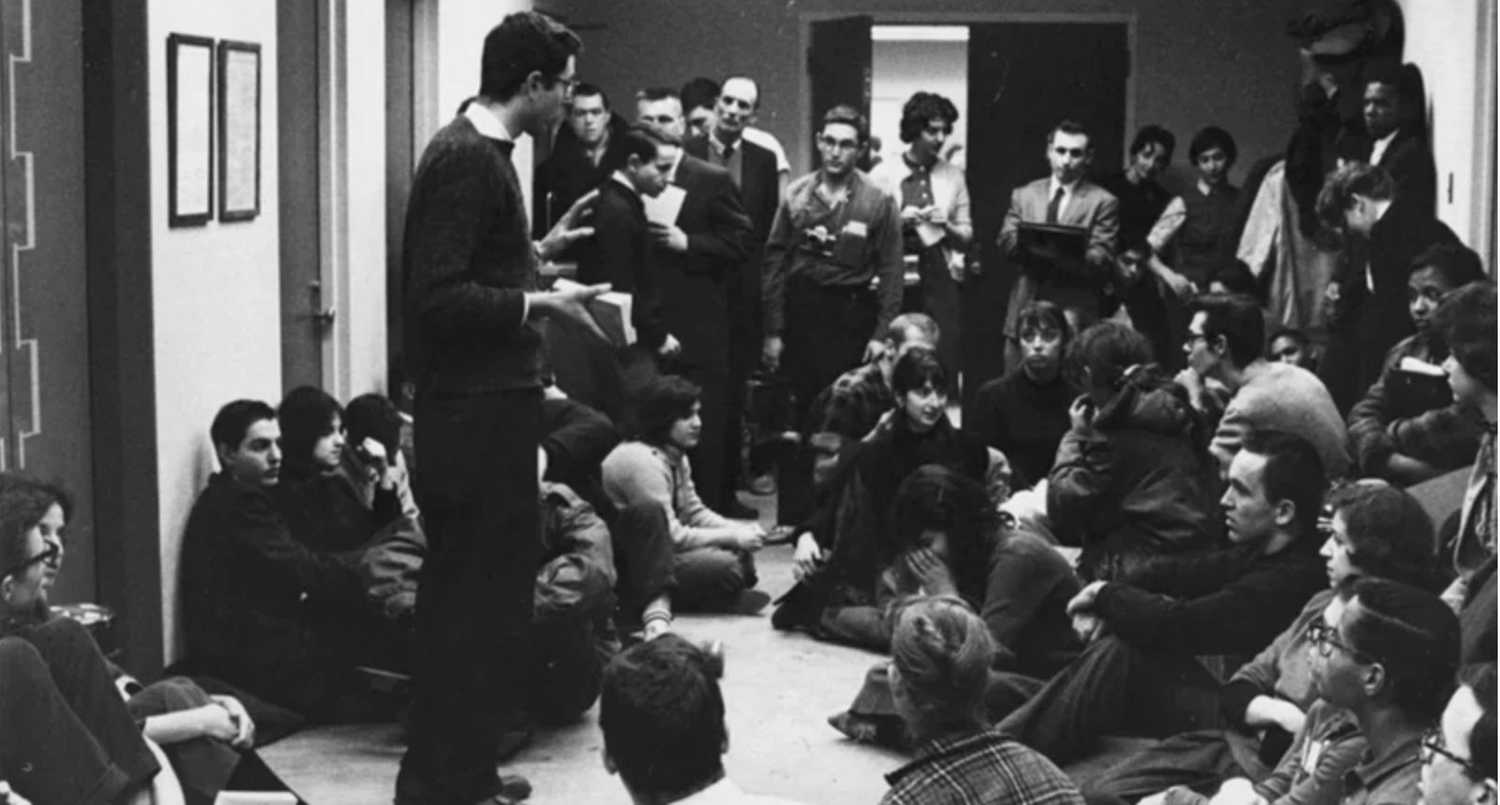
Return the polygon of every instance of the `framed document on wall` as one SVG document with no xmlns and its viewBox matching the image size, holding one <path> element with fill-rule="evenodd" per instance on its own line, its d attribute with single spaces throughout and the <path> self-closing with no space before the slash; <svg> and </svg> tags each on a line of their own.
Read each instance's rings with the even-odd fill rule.
<svg viewBox="0 0 1500 805">
<path fill-rule="evenodd" d="M 213 216 L 213 180 L 212 157 L 214 39 L 172 33 L 168 38 L 167 59 L 169 210 L 169 227 L 205 225 Z"/>
<path fill-rule="evenodd" d="M 261 45 L 254 43 L 223 40 L 218 43 L 219 109 L 219 219 L 223 222 L 251 220 L 260 212 L 260 167 Z"/>
</svg>

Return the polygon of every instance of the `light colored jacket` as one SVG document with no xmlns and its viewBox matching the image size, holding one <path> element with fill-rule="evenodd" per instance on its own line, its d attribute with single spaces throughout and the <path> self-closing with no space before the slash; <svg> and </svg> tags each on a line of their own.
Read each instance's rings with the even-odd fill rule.
<svg viewBox="0 0 1500 805">
<path fill-rule="evenodd" d="M 664 506 L 672 540 L 681 549 L 703 544 L 734 523 L 708 507 L 697 494 L 687 456 L 676 448 L 655 446 L 639 441 L 626 441 L 615 447 L 604 460 L 602 466 L 602 480 L 605 493 L 620 510 L 634 504 L 655 502 Z"/>
</svg>

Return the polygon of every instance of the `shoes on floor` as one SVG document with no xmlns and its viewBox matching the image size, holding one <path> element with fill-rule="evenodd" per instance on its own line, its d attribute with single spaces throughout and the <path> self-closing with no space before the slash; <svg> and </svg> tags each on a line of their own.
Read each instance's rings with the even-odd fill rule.
<svg viewBox="0 0 1500 805">
<path fill-rule="evenodd" d="M 747 615 L 756 615 L 772 601 L 770 595 L 761 590 L 753 589 L 740 591 L 730 611 L 732 614 Z"/>
<path fill-rule="evenodd" d="M 438 786 L 429 781 L 417 778 L 414 774 L 403 773 L 398 776 L 394 801 L 395 805 L 434 805 L 438 803 L 451 801 L 446 793 Z M 517 774 L 503 774 L 499 776 L 500 787 L 498 791 L 487 797 L 478 801 L 477 805 L 514 805 L 528 799 L 532 792 L 532 786 L 526 778 Z"/>
<path fill-rule="evenodd" d="M 771 617 L 771 622 L 774 629 L 785 631 L 811 628 L 815 624 L 817 616 L 817 604 L 814 591 L 807 584 L 799 582 L 777 601 L 777 606 Z"/>
</svg>

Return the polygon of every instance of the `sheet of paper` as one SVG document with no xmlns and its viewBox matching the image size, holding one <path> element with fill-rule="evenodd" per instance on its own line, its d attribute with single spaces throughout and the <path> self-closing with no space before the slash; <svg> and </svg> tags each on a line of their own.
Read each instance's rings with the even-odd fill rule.
<svg viewBox="0 0 1500 805">
<path fill-rule="evenodd" d="M 680 187 L 673 185 L 668 185 L 657 197 L 642 196 L 645 213 L 648 221 L 668 226 L 675 225 L 685 199 L 686 191 Z"/>
</svg>

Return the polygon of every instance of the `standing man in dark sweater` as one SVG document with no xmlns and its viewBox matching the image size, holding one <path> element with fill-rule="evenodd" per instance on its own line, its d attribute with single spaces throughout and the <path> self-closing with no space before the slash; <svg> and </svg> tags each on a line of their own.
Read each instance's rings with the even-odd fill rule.
<svg viewBox="0 0 1500 805">
<path fill-rule="evenodd" d="M 526 798 L 531 786 L 521 777 L 496 775 L 497 758 L 525 743 L 525 691 L 535 571 L 541 559 L 538 539 L 538 438 L 541 430 L 540 337 L 529 321 L 542 314 L 591 321 L 584 304 L 606 286 L 588 286 L 572 292 L 537 292 L 537 264 L 590 232 L 573 228 L 588 195 L 567 212 L 543 241 L 532 243 L 520 183 L 511 159 L 514 138 L 524 132 L 540 136 L 558 121 L 571 91 L 579 40 L 570 30 L 538 12 L 510 14 L 484 38 L 479 95 L 428 144 L 414 177 L 407 212 L 403 259 L 408 343 L 417 389 L 415 408 L 416 487 L 432 551 L 422 570 L 416 612 L 416 675 L 405 756 L 396 785 L 396 803 L 507 803 Z"/>
<path fill-rule="evenodd" d="M 614 290 L 632 294 L 631 316 L 639 347 L 657 358 L 669 358 L 681 352 L 681 344 L 669 330 L 663 317 L 656 277 L 655 257 L 648 229 L 643 197 L 658 197 L 666 186 L 666 176 L 673 166 L 674 153 L 667 147 L 673 144 L 651 128 L 635 124 L 619 135 L 624 162 L 599 185 L 591 221 L 595 236 L 575 249 L 579 256 L 578 277 L 584 283 L 609 283 Z"/>
<path fill-rule="evenodd" d="M 1327 585 L 1315 535 L 1316 520 L 1327 484 L 1317 452 L 1304 440 L 1284 433 L 1263 432 L 1250 436 L 1229 467 L 1227 489 L 1221 501 L 1231 547 L 1215 552 L 1160 557 L 1130 572 L 1123 581 L 1091 582 L 1068 605 L 1076 629 L 1089 646 L 1082 655 L 1000 724 L 1001 729 L 1062 765 L 1079 758 L 1098 736 L 1123 733 L 1163 737 L 1179 731 L 1217 727 L 1221 719 L 1220 686 L 1195 657 L 1208 654 L 1249 655 L 1261 649 L 1296 618 L 1309 598 Z"/>
</svg>

